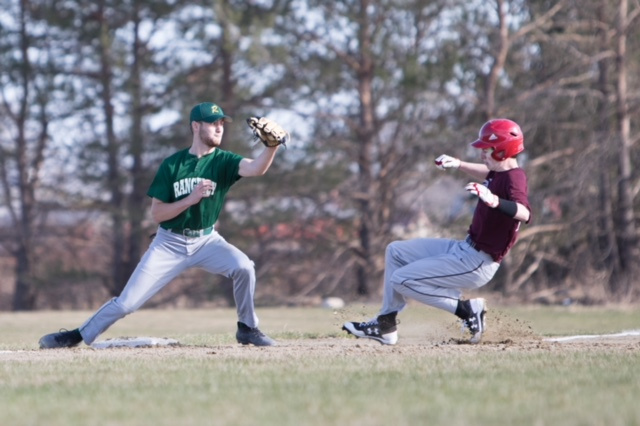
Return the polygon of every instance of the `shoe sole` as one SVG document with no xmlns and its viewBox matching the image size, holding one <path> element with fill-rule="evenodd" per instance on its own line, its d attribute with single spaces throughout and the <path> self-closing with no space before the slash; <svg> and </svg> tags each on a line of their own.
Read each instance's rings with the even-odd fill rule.
<svg viewBox="0 0 640 426">
<path fill-rule="evenodd" d="M 39 342 L 39 349 L 68 349 L 77 347 L 80 344 L 68 345 L 62 345 L 58 344 L 52 345 L 48 345 L 42 342 Z"/>
<path fill-rule="evenodd" d="M 392 333 L 395 334 L 394 339 L 387 339 L 383 337 L 379 337 L 367 335 L 355 329 L 351 329 L 348 327 L 353 327 L 351 323 L 345 323 L 341 329 L 344 330 L 358 338 L 365 338 L 377 341 L 382 344 L 387 345 L 395 345 L 397 341 L 397 332 Z"/>
<path fill-rule="evenodd" d="M 245 345 L 253 345 L 259 347 L 274 346 L 278 345 L 276 341 L 265 341 L 257 343 L 247 340 L 236 339 L 238 344 Z"/>
<path fill-rule="evenodd" d="M 276 343 L 269 343 L 259 344 L 248 342 L 246 343 L 242 342 L 237 342 L 240 344 L 244 346 L 252 345 L 258 347 L 265 347 L 276 346 Z"/>
</svg>

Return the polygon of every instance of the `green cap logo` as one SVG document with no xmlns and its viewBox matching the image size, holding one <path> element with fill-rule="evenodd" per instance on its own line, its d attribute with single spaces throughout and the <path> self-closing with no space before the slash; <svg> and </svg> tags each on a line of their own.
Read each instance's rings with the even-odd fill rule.
<svg viewBox="0 0 640 426">
<path fill-rule="evenodd" d="M 221 119 L 227 122 L 231 122 L 233 120 L 224 114 L 223 110 L 219 106 L 214 103 L 205 102 L 197 105 L 191 110 L 190 117 L 190 121 L 205 122 L 212 123 Z"/>
</svg>

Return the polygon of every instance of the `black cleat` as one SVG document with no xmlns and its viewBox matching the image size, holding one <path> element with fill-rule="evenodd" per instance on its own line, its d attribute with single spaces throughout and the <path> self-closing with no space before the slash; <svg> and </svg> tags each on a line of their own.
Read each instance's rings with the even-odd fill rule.
<svg viewBox="0 0 640 426">
<path fill-rule="evenodd" d="M 256 346 L 273 346 L 277 345 L 276 341 L 267 336 L 263 333 L 257 328 L 252 328 L 248 326 L 241 322 L 237 322 L 238 328 L 236 335 L 237 342 L 244 345 L 252 344 Z"/>
<path fill-rule="evenodd" d="M 486 312 L 486 302 L 484 298 L 470 299 L 469 301 L 472 313 L 469 317 L 463 320 L 463 327 L 467 329 L 471 334 L 470 343 L 475 344 L 479 343 L 486 328 L 485 318 Z"/>
<path fill-rule="evenodd" d="M 345 322 L 342 329 L 359 338 L 367 338 L 375 340 L 382 344 L 391 345 L 396 345 L 398 338 L 395 316 L 395 313 L 378 316 L 377 318 L 376 318 L 367 322 Z"/>
<path fill-rule="evenodd" d="M 40 349 L 70 348 L 79 345 L 82 341 L 82 337 L 78 329 L 73 330 L 69 331 L 62 328 L 59 332 L 46 335 L 42 337 L 39 341 Z"/>
</svg>

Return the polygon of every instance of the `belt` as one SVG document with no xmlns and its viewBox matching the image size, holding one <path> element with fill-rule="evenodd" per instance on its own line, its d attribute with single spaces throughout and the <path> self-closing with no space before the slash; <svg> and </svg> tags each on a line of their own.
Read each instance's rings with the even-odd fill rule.
<svg viewBox="0 0 640 426">
<path fill-rule="evenodd" d="M 468 234 L 466 238 L 465 237 L 465 242 L 469 244 L 471 247 L 477 251 L 481 251 L 476 245 L 476 244 Z"/>
<path fill-rule="evenodd" d="M 187 237 L 200 237 L 205 236 L 211 234 L 214 228 L 213 226 L 203 229 L 193 230 L 188 228 L 182 229 L 166 229 L 173 233 Z"/>
</svg>

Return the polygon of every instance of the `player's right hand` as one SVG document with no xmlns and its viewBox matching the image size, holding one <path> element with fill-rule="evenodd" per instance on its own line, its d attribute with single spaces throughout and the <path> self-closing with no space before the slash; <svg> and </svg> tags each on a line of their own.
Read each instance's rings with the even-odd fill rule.
<svg viewBox="0 0 640 426">
<path fill-rule="evenodd" d="M 214 188 L 213 181 L 206 179 L 196 185 L 193 189 L 190 195 L 193 199 L 192 205 L 198 203 L 202 198 L 206 198 L 212 195 Z"/>
<path fill-rule="evenodd" d="M 460 167 L 461 160 L 444 154 L 437 157 L 434 161 L 436 166 L 440 169 L 444 170 L 450 168 L 456 169 Z"/>
<path fill-rule="evenodd" d="M 465 190 L 472 194 L 477 196 L 486 204 L 490 207 L 494 208 L 498 207 L 499 203 L 499 197 L 491 192 L 485 185 L 478 183 L 474 182 L 470 182 L 465 186 Z"/>
</svg>

